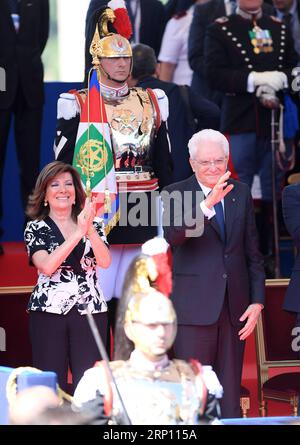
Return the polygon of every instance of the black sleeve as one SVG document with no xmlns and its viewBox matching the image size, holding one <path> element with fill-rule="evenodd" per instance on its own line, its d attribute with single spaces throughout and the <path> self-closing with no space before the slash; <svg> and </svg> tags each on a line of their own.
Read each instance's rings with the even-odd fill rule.
<svg viewBox="0 0 300 445">
<path fill-rule="evenodd" d="M 49 33 L 49 0 L 40 0 L 41 5 L 41 9 L 40 14 L 41 12 L 40 33 L 40 53 L 42 54 L 46 45 L 48 39 Z"/>
<path fill-rule="evenodd" d="M 164 5 L 159 1 L 158 0 L 156 10 L 157 15 L 155 19 L 155 36 L 154 46 L 153 48 L 157 57 L 158 57 L 164 32 L 166 24 L 166 14 Z"/>
<path fill-rule="evenodd" d="M 283 214 L 285 225 L 289 233 L 292 237 L 295 244 L 299 249 L 300 245 L 300 192 L 300 186 L 291 185 L 284 188 L 282 195 L 282 202 Z"/>
<path fill-rule="evenodd" d="M 166 126 L 163 121 L 157 133 L 154 141 L 152 147 L 151 154 L 151 158 L 153 169 L 159 181 L 159 188 L 161 189 L 172 182 L 172 161 L 170 152 L 170 148 L 168 140 Z"/>
<path fill-rule="evenodd" d="M 80 118 L 79 113 L 77 116 L 69 120 L 61 118 L 57 120 L 56 132 L 56 136 L 54 144 L 55 155 L 55 159 L 69 164 L 72 164 L 74 152 L 76 141 L 78 127 Z"/>
<path fill-rule="evenodd" d="M 32 257 L 37 251 L 43 250 L 47 251 L 48 240 L 48 236 L 47 231 L 45 227 L 40 228 L 36 221 L 29 221 L 26 226 L 24 233 L 24 239 L 29 259 L 29 264 L 33 266 Z"/>
<path fill-rule="evenodd" d="M 212 89 L 232 94 L 233 93 L 247 93 L 247 82 L 250 72 L 250 68 L 236 69 L 231 67 L 230 62 L 232 57 L 231 48 L 234 52 L 234 48 L 228 47 L 226 43 L 226 36 L 222 30 L 220 23 L 214 23 L 208 27 L 205 34 L 204 48 L 205 66 L 205 74 L 207 81 Z"/>
<path fill-rule="evenodd" d="M 205 98 L 198 94 L 194 94 L 190 87 L 189 89 L 189 94 L 191 107 L 194 115 L 197 120 L 197 130 L 205 129 L 208 128 L 216 130 L 219 130 L 220 126 L 221 112 L 220 107 L 214 102 Z"/>
<path fill-rule="evenodd" d="M 200 207 L 200 203 L 204 197 L 201 191 L 193 193 L 192 203 L 189 199 L 184 199 L 185 191 L 180 191 L 174 184 L 164 189 L 161 193 L 161 197 L 163 204 L 163 222 L 164 236 L 167 241 L 172 247 L 179 246 L 185 243 L 191 236 L 196 237 L 202 236 L 205 224 L 210 222 L 205 218 Z M 192 192 L 189 192 L 189 196 L 191 197 Z"/>
<path fill-rule="evenodd" d="M 84 85 L 87 86 L 87 78 L 88 72 L 92 65 L 92 57 L 89 51 L 90 46 L 92 41 L 95 30 L 96 23 L 95 20 L 95 14 L 99 9 L 99 8 L 103 7 L 103 0 L 91 0 L 87 11 L 85 23 L 85 64 L 84 81 Z"/>
<path fill-rule="evenodd" d="M 246 220 L 244 241 L 245 245 L 245 251 L 247 259 L 248 271 L 250 283 L 250 291 L 251 303 L 259 303 L 264 304 L 265 275 L 263 263 L 264 263 L 263 257 L 258 246 L 258 237 L 252 198 L 250 189 L 247 186 L 247 195 L 245 208 L 246 210 Z M 247 184 L 243 184 L 245 188 Z"/>
<path fill-rule="evenodd" d="M 202 5 L 196 5 L 194 11 L 193 19 L 191 25 L 188 40 L 188 59 L 191 67 L 194 72 L 202 77 L 204 76 L 204 41 L 205 31 L 207 26 L 205 23 L 205 19 L 207 12 L 206 4 Z"/>
</svg>

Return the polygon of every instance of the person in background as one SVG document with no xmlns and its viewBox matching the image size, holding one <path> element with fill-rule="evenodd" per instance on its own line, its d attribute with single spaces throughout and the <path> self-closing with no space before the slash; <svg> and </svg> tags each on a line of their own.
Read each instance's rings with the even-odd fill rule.
<svg viewBox="0 0 300 445">
<path fill-rule="evenodd" d="M 188 57 L 190 65 L 193 71 L 192 88 L 195 92 L 202 94 L 207 99 L 212 100 L 221 107 L 223 95 L 222 92 L 212 88 L 206 78 L 205 71 L 204 48 L 205 34 L 208 27 L 218 18 L 231 15 L 236 13 L 237 2 L 234 0 L 211 0 L 201 4 L 197 4 L 195 8 L 188 41 Z M 262 6 L 264 13 L 269 14 L 274 14 L 274 10 L 271 5 L 264 3 Z"/>
<path fill-rule="evenodd" d="M 292 123 L 292 116 L 287 117 L 288 111 L 296 108 L 289 94 L 296 98 L 293 91 L 294 69 L 297 64 L 297 56 L 290 31 L 286 25 L 277 18 L 264 13 L 262 0 L 238 0 L 238 6 L 235 14 L 218 18 L 207 30 L 205 44 L 205 67 L 207 80 L 211 87 L 224 93 L 221 111 L 221 124 L 220 131 L 227 135 L 230 145 L 231 169 L 238 179 L 252 187 L 254 175 L 259 175 L 261 193 L 260 214 L 261 212 L 260 247 L 267 263 L 274 252 L 270 228 L 272 217 L 274 196 L 280 197 L 281 182 L 290 165 L 293 153 L 293 139 L 287 133 L 288 126 L 280 124 L 285 120 Z M 275 133 L 276 156 L 272 157 L 272 128 Z M 272 172 L 275 168 L 276 186 L 272 187 Z"/>
<path fill-rule="evenodd" d="M 107 306 L 96 276 L 96 266 L 107 268 L 110 264 L 110 256 L 100 218 L 95 217 L 95 204 L 85 196 L 78 173 L 71 165 L 55 161 L 44 167 L 37 180 L 35 189 L 29 200 L 27 214 L 31 221 L 28 222 L 24 233 L 24 237 L 30 261 L 38 270 L 38 281 L 30 297 L 28 308 L 30 316 L 30 334 L 32 347 L 33 365 L 38 369 L 56 372 L 59 384 L 65 392 L 67 388 L 68 366 L 71 370 L 75 387 L 83 374 L 99 357 L 97 347 L 89 327 L 86 315 L 87 311 L 94 313 L 94 319 L 105 342 L 107 329 Z"/>
<path fill-rule="evenodd" d="M 2 184 L 8 138 L 12 120 L 14 116 L 14 132 L 18 163 L 20 175 L 20 190 L 23 206 L 25 210 L 28 197 L 32 191 L 39 172 L 42 113 L 44 99 L 43 66 L 41 57 L 47 42 L 49 29 L 49 0 L 42 0 L 31 2 L 24 0 L 0 0 L 0 75 L 5 75 L 4 90 L 0 87 L 0 220 L 3 213 Z M 0 243 L 0 254 L 4 252 Z M 0 240 L 3 231 L 0 226 Z"/>
<path fill-rule="evenodd" d="M 299 0 L 273 0 L 273 3 L 277 17 L 285 23 L 289 27 L 293 37 L 295 49 L 298 55 L 298 66 L 300 61 L 300 4 Z"/>
<path fill-rule="evenodd" d="M 227 169 L 229 154 L 229 146 L 226 137 L 219 132 L 207 129 L 194 134 L 189 143 L 190 161 L 194 175 L 187 179 L 164 188 L 162 195 L 164 209 L 163 220 L 164 236 L 172 248 L 173 258 L 173 290 L 171 295 L 178 318 L 178 331 L 174 346 L 174 356 L 181 359 L 196 358 L 204 365 L 211 365 L 216 373 L 224 390 L 224 395 L 220 403 L 222 417 L 240 417 L 240 390 L 245 340 L 253 331 L 264 303 L 264 293 L 265 279 L 262 256 L 258 249 L 257 235 L 250 189 L 246 184 L 230 179 L 230 173 Z"/>
<path fill-rule="evenodd" d="M 179 85 L 191 85 L 193 72 L 188 61 L 188 40 L 190 28 L 193 17 L 195 5 L 203 3 L 206 0 L 196 0 L 187 5 L 188 9 L 180 11 L 171 18 L 167 23 L 164 33 L 158 59 L 160 63 L 160 79 L 166 81 L 175 83 Z"/>
</svg>

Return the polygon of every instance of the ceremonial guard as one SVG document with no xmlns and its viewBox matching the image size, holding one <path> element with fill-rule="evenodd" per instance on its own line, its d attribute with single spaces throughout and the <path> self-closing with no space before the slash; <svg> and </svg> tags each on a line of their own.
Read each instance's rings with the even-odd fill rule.
<svg viewBox="0 0 300 445">
<path fill-rule="evenodd" d="M 122 424 L 124 420 L 124 406 L 131 424 L 156 425 L 195 425 L 205 421 L 214 421 L 220 414 L 217 398 L 222 396 L 222 388 L 215 374 L 209 366 L 202 367 L 198 361 L 169 360 L 167 352 L 171 347 L 176 336 L 177 326 L 176 314 L 173 306 L 166 294 L 170 293 L 172 286 L 170 269 L 166 271 L 167 257 L 167 242 L 161 238 L 155 238 L 145 243 L 142 248 L 142 253 L 136 257 L 129 268 L 118 312 L 118 325 L 120 331 L 116 338 L 118 349 L 118 360 L 109 363 L 123 402 L 123 408 L 116 390 L 106 371 L 103 362 L 98 362 L 96 366 L 86 371 L 74 392 L 74 403 L 78 406 L 96 397 L 97 391 L 104 395 L 106 414 L 110 416 L 113 424 Z"/>
<path fill-rule="evenodd" d="M 108 164 L 104 165 L 109 156 L 102 152 L 102 144 L 98 145 L 93 142 L 94 138 L 90 129 L 90 146 L 82 144 L 74 156 L 74 149 L 80 139 L 80 126 L 83 120 L 89 123 L 94 120 L 93 116 L 101 115 L 101 121 L 108 125 L 108 136 L 111 144 L 113 164 L 119 197 L 119 208 L 108 222 L 107 228 L 109 233 L 108 242 L 114 245 L 111 250 L 112 256 L 112 265 L 107 274 L 101 276 L 105 296 L 109 300 L 113 297 L 120 297 L 122 286 L 123 276 L 131 259 L 137 254 L 137 247 L 157 233 L 158 227 L 157 207 L 153 196 L 158 194 L 158 190 L 171 182 L 172 172 L 170 149 L 165 125 L 168 115 L 168 99 L 163 91 L 138 88 L 128 88 L 127 81 L 132 69 L 132 50 L 127 38 L 130 38 L 130 22 L 124 4 L 115 8 L 116 3 L 123 3 L 118 0 L 111 9 L 113 2 L 95 12 L 92 19 L 94 23 L 94 34 L 86 37 L 91 41 L 90 49 L 93 59 L 93 68 L 90 75 L 88 90 L 72 91 L 61 95 L 58 102 L 57 137 L 55 143 L 55 154 L 57 159 L 73 164 L 80 173 L 88 168 L 92 179 L 100 172 L 105 182 L 110 168 Z M 93 95 L 99 91 L 102 101 L 92 105 Z M 120 212 L 120 220 L 116 227 L 110 231 L 117 221 L 117 212 Z M 87 113 L 83 109 L 90 100 Z"/>
<path fill-rule="evenodd" d="M 271 134 L 271 121 L 272 109 L 276 109 L 274 125 L 278 125 L 275 132 L 281 142 L 278 154 L 280 161 L 275 167 L 277 172 L 277 189 L 284 171 L 287 167 L 291 150 L 291 142 L 286 139 L 284 144 L 282 130 L 279 124 L 283 117 L 282 113 L 285 93 L 291 90 L 293 68 L 297 66 L 297 59 L 291 35 L 285 24 L 273 16 L 265 15 L 262 11 L 262 0 L 239 0 L 236 14 L 219 18 L 208 28 L 205 49 L 206 76 L 212 88 L 225 93 L 221 113 L 221 131 L 228 136 L 230 144 L 231 170 L 235 172 L 240 180 L 247 183 L 251 188 L 254 175 L 259 175 L 261 188 L 262 202 L 267 207 L 272 201 L 272 183 L 271 179 L 272 165 Z"/>
</svg>

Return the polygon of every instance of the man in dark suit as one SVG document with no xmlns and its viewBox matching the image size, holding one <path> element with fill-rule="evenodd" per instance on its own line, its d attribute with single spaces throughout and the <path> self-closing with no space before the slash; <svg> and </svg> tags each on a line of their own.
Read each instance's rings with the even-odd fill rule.
<svg viewBox="0 0 300 445">
<path fill-rule="evenodd" d="M 277 17 L 285 22 L 288 27 L 289 25 L 294 41 L 295 49 L 298 55 L 298 60 L 300 60 L 300 0 L 273 0 L 273 4 L 275 9 L 275 13 Z"/>
<path fill-rule="evenodd" d="M 204 72 L 204 40 L 205 32 L 209 24 L 210 24 L 217 18 L 226 15 L 225 3 L 224 0 L 212 0 L 203 4 L 195 5 L 194 14 L 190 30 L 188 42 L 188 57 L 190 65 L 193 71 L 193 75 L 191 88 L 220 105 L 221 103 L 222 94 L 211 89 L 206 82 Z"/>
<path fill-rule="evenodd" d="M 148 45 L 154 49 L 156 56 L 158 55 L 166 23 L 166 11 L 160 0 L 128 0 L 125 2 L 131 20 L 133 31 L 133 35 L 131 39 L 131 43 L 142 43 Z M 104 0 L 91 0 L 89 6 L 86 17 L 86 24 L 85 67 L 85 75 L 91 67 L 91 62 L 92 60 L 89 51 L 90 44 L 93 37 L 94 25 L 91 20 L 91 18 L 96 10 L 102 7 L 108 2 Z"/>
<path fill-rule="evenodd" d="M 164 233 L 173 250 L 173 290 L 172 297 L 178 318 L 178 331 L 174 348 L 175 357 L 184 359 L 195 358 L 205 365 L 212 365 L 224 389 L 224 396 L 221 402 L 222 417 L 240 417 L 239 399 L 244 347 L 244 341 L 253 331 L 264 302 L 264 273 L 262 256 L 258 249 L 256 229 L 250 191 L 247 185 L 230 179 L 230 173 L 227 169 L 229 150 L 227 139 L 219 132 L 212 130 L 203 130 L 194 135 L 189 143 L 190 163 L 195 174 L 184 181 L 167 186 L 162 193 L 164 208 Z"/>
<path fill-rule="evenodd" d="M 43 68 L 41 56 L 47 42 L 49 26 L 49 7 L 48 0 L 0 0 L 0 66 L 4 69 L 6 76 L 6 91 L 0 91 L 0 183 L 2 183 L 3 172 L 7 142 L 11 120 L 13 115 L 15 119 L 15 138 L 21 178 L 21 190 L 23 205 L 26 205 L 28 196 L 31 192 L 35 184 L 36 177 L 39 171 L 41 126 L 42 120 L 42 109 L 44 101 Z M 0 219 L 2 212 L 2 200 L 0 192 Z"/>
</svg>

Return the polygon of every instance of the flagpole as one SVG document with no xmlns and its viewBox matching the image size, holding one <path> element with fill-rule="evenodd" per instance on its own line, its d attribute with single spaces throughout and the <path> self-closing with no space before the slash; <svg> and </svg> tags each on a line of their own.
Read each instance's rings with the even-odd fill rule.
<svg viewBox="0 0 300 445">
<path fill-rule="evenodd" d="M 89 157 L 88 168 L 86 174 L 87 179 L 86 180 L 86 194 L 88 198 L 91 198 L 91 182 L 90 178 L 91 164 L 91 155 L 90 136 L 90 97 L 89 93 L 90 89 L 90 81 L 92 70 L 95 68 L 93 67 L 89 70 L 88 79 L 88 93 L 87 97 L 88 103 L 88 143 Z"/>
<path fill-rule="evenodd" d="M 103 112 L 104 102 L 101 98 L 101 72 L 99 68 L 97 68 L 97 78 L 99 83 L 99 87 L 100 95 L 99 93 L 100 103 L 100 113 L 102 128 L 102 147 L 103 161 L 104 159 L 105 144 L 104 141 L 104 131 L 103 116 Z M 109 214 L 112 210 L 111 205 L 111 200 L 109 188 L 107 186 L 107 174 L 106 163 L 104 163 L 104 167 L 105 177 L 106 184 L 104 192 L 104 212 Z"/>
</svg>

